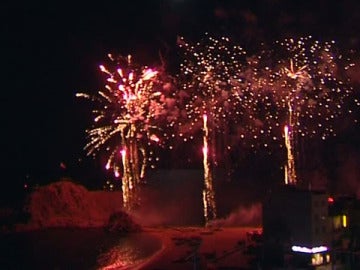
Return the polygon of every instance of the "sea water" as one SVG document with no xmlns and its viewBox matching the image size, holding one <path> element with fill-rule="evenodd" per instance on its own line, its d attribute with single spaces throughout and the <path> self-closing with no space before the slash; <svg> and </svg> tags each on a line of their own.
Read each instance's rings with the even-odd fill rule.
<svg viewBox="0 0 360 270">
<path fill-rule="evenodd" d="M 152 255 L 161 248 L 161 242 L 153 236 L 145 233 L 134 233 L 125 235 L 108 233 L 101 229 L 48 229 L 40 231 L 9 233 L 0 235 L 0 269 L 80 269 L 122 269 L 141 262 Z"/>
</svg>

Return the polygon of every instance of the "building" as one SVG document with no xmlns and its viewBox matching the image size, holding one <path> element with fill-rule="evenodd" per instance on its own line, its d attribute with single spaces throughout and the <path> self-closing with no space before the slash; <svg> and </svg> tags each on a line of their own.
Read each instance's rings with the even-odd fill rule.
<svg viewBox="0 0 360 270">
<path fill-rule="evenodd" d="M 282 268 L 287 267 L 295 267 L 303 269 L 331 269 L 331 242 L 332 232 L 331 221 L 328 214 L 328 194 L 323 191 L 302 190 L 290 185 L 278 187 L 278 189 L 269 193 L 263 204 L 263 236 L 264 240 L 263 261 L 265 266 Z"/>
<path fill-rule="evenodd" d="M 329 216 L 331 221 L 332 231 L 332 245 L 333 263 L 336 265 L 344 265 L 344 269 L 360 269 L 360 200 L 353 196 L 338 196 L 335 198 L 329 196 Z"/>
</svg>

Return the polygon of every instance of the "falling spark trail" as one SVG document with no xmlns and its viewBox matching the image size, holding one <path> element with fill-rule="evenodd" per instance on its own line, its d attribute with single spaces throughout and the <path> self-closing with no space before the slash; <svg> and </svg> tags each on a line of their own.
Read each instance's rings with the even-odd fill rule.
<svg viewBox="0 0 360 270">
<path fill-rule="evenodd" d="M 209 152 L 208 141 L 209 132 L 207 124 L 207 116 L 205 113 L 203 116 L 203 129 L 204 133 L 203 138 L 203 156 L 204 178 L 204 185 L 203 196 L 204 212 L 204 216 L 206 224 L 211 220 L 216 219 L 216 213 L 215 196 L 213 187 L 213 183 L 208 156 Z"/>
</svg>

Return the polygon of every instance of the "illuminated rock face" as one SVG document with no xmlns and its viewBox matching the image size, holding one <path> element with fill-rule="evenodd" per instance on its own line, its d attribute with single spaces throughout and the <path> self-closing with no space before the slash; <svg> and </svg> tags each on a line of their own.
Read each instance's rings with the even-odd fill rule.
<svg viewBox="0 0 360 270">
<path fill-rule="evenodd" d="M 93 227 L 101 227 L 106 225 L 110 217 L 114 212 L 118 212 L 122 210 L 122 197 L 121 192 L 89 191 L 84 187 L 69 181 L 61 181 L 36 189 L 30 196 L 26 208 L 30 215 L 30 219 L 25 229 L 37 229 L 53 227 L 78 227 L 82 228 Z"/>
</svg>

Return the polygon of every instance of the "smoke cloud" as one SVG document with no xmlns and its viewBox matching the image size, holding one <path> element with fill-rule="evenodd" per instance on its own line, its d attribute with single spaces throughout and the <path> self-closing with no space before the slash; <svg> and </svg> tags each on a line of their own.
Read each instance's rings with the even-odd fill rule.
<svg viewBox="0 0 360 270">
<path fill-rule="evenodd" d="M 254 204 L 247 206 L 241 206 L 237 209 L 229 214 L 226 218 L 222 219 L 219 219 L 212 222 L 211 225 L 218 227 L 224 227 L 247 226 L 260 226 L 262 221 L 261 217 L 262 215 L 262 210 L 261 203 L 254 203 Z"/>
</svg>

